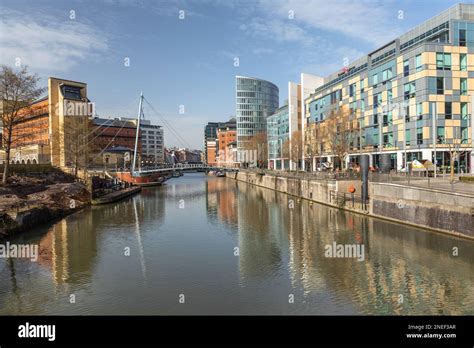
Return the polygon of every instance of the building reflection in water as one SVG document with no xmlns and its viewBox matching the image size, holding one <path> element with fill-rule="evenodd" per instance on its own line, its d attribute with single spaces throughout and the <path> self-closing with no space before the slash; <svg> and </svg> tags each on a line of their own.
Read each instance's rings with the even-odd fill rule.
<svg viewBox="0 0 474 348">
<path fill-rule="evenodd" d="M 143 235 L 142 226 L 153 225 L 162 220 L 165 213 L 165 207 L 164 200 L 159 198 L 160 192 L 153 190 L 148 191 L 144 190 L 142 194 L 111 205 L 100 206 L 87 208 L 63 219 L 49 227 L 43 227 L 33 231 L 19 235 L 11 239 L 9 243 L 17 243 L 38 244 L 38 259 L 36 263 L 28 260 L 5 259 L 0 261 L 0 313 L 34 313 L 41 312 L 41 308 L 52 301 L 60 294 L 67 296 L 77 290 L 86 288 L 92 283 L 99 251 L 104 252 L 104 248 L 109 241 L 108 236 L 103 235 L 104 231 L 115 230 L 115 236 L 133 235 L 136 245 L 130 245 L 138 249 L 140 266 L 144 281 L 146 281 L 146 247 L 143 242 Z M 26 278 L 25 274 L 32 273 L 45 275 L 41 277 Z M 134 228 L 123 228 L 130 225 Z M 30 287 L 35 287 L 32 292 Z"/>
<path fill-rule="evenodd" d="M 474 251 L 472 242 L 346 212 L 322 205 L 299 200 L 294 197 L 240 182 L 236 184 L 238 190 L 222 190 L 226 183 L 215 180 L 207 182 L 207 210 L 216 210 L 215 217 L 225 222 L 238 221 L 237 229 L 240 254 L 238 266 L 242 285 L 255 280 L 261 280 L 286 271 L 293 289 L 301 288 L 304 295 L 308 297 L 322 291 L 334 293 L 337 301 L 348 301 L 359 313 L 374 314 L 465 314 L 474 312 Z M 334 241 L 339 244 L 362 244 L 365 249 L 365 260 L 360 262 L 355 259 L 341 258 L 326 258 L 324 254 L 326 244 L 332 245 Z M 452 256 L 453 247 L 459 248 L 459 256 Z"/>
</svg>

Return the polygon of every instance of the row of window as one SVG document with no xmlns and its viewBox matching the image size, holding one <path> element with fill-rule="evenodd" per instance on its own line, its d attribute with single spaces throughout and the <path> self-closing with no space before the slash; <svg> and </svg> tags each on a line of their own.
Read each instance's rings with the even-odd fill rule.
<svg viewBox="0 0 474 348">
<path fill-rule="evenodd" d="M 263 112 L 261 111 L 248 111 L 242 110 L 244 111 L 238 111 L 238 116 L 250 116 L 259 117 L 263 117 Z M 241 117 L 238 118 L 241 119 Z"/>
<path fill-rule="evenodd" d="M 239 104 L 269 104 L 273 105 L 275 109 L 278 108 L 278 98 L 260 98 L 262 99 L 256 98 L 236 98 L 236 103 Z"/>
<path fill-rule="evenodd" d="M 422 145 L 424 141 L 423 136 L 423 127 L 417 127 L 415 131 L 416 131 L 416 142 L 412 143 L 411 139 L 412 129 L 405 129 L 405 143 L 407 146 L 414 145 Z M 367 145 L 378 146 L 379 142 L 379 132 L 366 132 L 365 134 L 360 136 L 359 144 L 364 143 Z M 382 134 L 382 143 L 384 148 L 390 147 L 394 147 L 395 145 L 393 136 L 393 132 L 390 131 Z M 442 144 L 446 143 L 445 128 L 444 126 L 437 127 L 436 140 L 437 144 Z M 469 138 L 469 131 L 468 127 L 460 127 L 459 129 L 460 135 L 455 134 L 456 139 L 459 135 L 462 143 L 466 143 Z M 354 140 L 357 139 L 357 135 L 353 137 L 351 144 L 354 145 Z"/>
</svg>

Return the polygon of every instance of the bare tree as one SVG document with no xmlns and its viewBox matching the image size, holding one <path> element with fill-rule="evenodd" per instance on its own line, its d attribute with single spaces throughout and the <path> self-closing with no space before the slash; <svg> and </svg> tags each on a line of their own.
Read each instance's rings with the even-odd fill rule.
<svg viewBox="0 0 474 348">
<path fill-rule="evenodd" d="M 255 158 L 253 159 L 256 161 L 257 167 L 262 168 L 267 168 L 268 152 L 268 148 L 267 137 L 266 132 L 261 131 L 250 137 L 248 141 L 246 141 L 244 145 L 244 149 L 254 154 Z"/>
<path fill-rule="evenodd" d="M 63 128 L 60 133 L 60 135 L 63 139 L 63 143 L 68 145 L 65 148 L 67 163 L 66 162 L 67 167 L 72 167 L 73 171 L 73 175 L 77 178 L 79 177 L 79 172 L 82 168 L 84 172 L 84 177 L 87 178 L 86 171 L 89 160 L 89 152 L 96 150 L 95 144 L 89 141 L 91 137 L 88 135 L 89 125 L 90 121 L 87 116 L 64 116 L 66 117 Z"/>
<path fill-rule="evenodd" d="M 460 138 L 456 138 L 455 135 L 452 140 L 453 141 L 445 141 L 448 147 L 448 150 L 450 158 L 450 178 L 451 182 L 454 182 L 454 165 L 456 158 L 459 161 L 460 152 L 461 148 L 461 142 Z"/>
<path fill-rule="evenodd" d="M 352 125 L 351 115 L 350 111 L 344 108 L 340 108 L 333 111 L 325 121 L 326 125 L 327 138 L 329 142 L 330 151 L 340 162 L 341 169 L 344 169 L 345 160 L 351 148 L 351 140 L 353 137 L 354 129 Z"/>
<path fill-rule="evenodd" d="M 293 132 L 291 136 L 289 157 L 290 161 L 295 162 L 297 166 L 297 170 L 300 166 L 299 165 L 299 161 L 302 159 L 303 153 L 302 132 L 299 130 L 297 130 Z"/>
<path fill-rule="evenodd" d="M 1 118 L 4 130 L 3 137 L 3 142 L 5 150 L 5 159 L 2 183 L 6 184 L 9 173 L 10 157 L 12 146 L 14 143 L 14 132 L 20 125 L 20 121 L 25 117 L 27 113 L 21 113 L 20 110 L 28 106 L 44 92 L 46 88 L 41 88 L 37 86 L 39 79 L 38 74 L 30 75 L 26 66 L 18 71 L 14 71 L 10 66 L 2 65 L 0 68 L 0 90 L 2 101 L 2 111 Z"/>
<path fill-rule="evenodd" d="M 329 142 L 328 143 L 327 134 L 328 134 L 327 129 L 328 129 L 327 125 L 323 122 L 321 122 L 316 125 L 314 129 L 314 142 L 312 145 L 313 151 L 312 149 L 314 156 L 318 156 L 318 161 L 317 165 L 318 167 L 321 163 L 321 158 L 327 151 L 326 147 Z"/>
</svg>

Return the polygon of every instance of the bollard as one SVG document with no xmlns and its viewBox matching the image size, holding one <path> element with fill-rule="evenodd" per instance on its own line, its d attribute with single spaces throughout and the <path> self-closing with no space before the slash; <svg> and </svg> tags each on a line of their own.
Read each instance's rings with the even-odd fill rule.
<svg viewBox="0 0 474 348">
<path fill-rule="evenodd" d="M 361 196 L 363 209 L 366 209 L 366 207 L 368 196 L 368 179 L 369 159 L 369 155 L 361 155 L 360 158 L 360 163 L 361 179 L 362 183 L 361 188 Z"/>
</svg>

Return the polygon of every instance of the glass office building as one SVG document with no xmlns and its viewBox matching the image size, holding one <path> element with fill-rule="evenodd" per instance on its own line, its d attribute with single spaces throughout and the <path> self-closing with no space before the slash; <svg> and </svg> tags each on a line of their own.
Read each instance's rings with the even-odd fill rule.
<svg viewBox="0 0 474 348">
<path fill-rule="evenodd" d="M 277 110 L 274 114 L 268 117 L 267 122 L 268 155 L 268 165 L 270 169 L 289 169 L 289 141 L 290 137 L 289 128 L 289 109 L 287 104 Z"/>
<path fill-rule="evenodd" d="M 238 152 L 246 149 L 246 144 L 251 140 L 253 136 L 266 131 L 267 118 L 275 112 L 279 104 L 279 90 L 277 86 L 270 82 L 260 79 L 240 76 L 236 76 L 236 107 L 237 129 L 237 148 Z"/>
<path fill-rule="evenodd" d="M 305 143 L 315 148 L 322 146 L 325 151 L 318 159 L 335 159 L 328 145 L 332 139 L 316 139 L 317 129 L 335 109 L 345 107 L 352 116 L 355 131 L 348 147 L 347 161 L 357 162 L 360 154 L 369 154 L 372 165 L 379 166 L 381 155 L 389 154 L 392 160 L 392 168 L 400 170 L 412 159 L 435 161 L 439 170 L 449 170 L 449 148 L 455 146 L 459 151 L 454 170 L 461 172 L 473 171 L 472 104 L 471 100 L 474 93 L 474 4 L 458 4 L 430 19 L 392 41 L 325 78 L 323 85 L 316 89 L 310 97 L 305 100 Z"/>
</svg>

